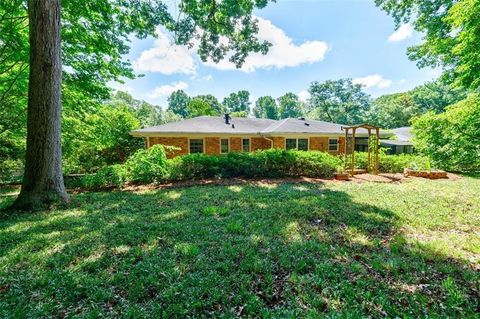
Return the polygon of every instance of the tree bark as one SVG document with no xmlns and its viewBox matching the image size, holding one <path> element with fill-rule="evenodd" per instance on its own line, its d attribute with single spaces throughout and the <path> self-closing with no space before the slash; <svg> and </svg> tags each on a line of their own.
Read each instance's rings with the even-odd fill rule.
<svg viewBox="0 0 480 319">
<path fill-rule="evenodd" d="M 45 208 L 53 203 L 68 203 L 68 196 L 65 189 L 63 178 L 61 161 L 62 157 L 61 148 L 61 83 L 62 79 L 61 50 L 60 0 L 29 0 L 28 6 L 29 16 L 30 48 L 30 67 L 29 82 L 26 163 L 21 191 L 12 208 L 23 210 L 35 210 Z"/>
</svg>

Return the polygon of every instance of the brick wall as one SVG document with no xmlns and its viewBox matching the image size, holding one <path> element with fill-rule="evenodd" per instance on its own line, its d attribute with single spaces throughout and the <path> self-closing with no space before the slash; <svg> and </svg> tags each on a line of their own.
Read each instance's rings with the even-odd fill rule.
<svg viewBox="0 0 480 319">
<path fill-rule="evenodd" d="M 152 146 L 158 144 L 160 144 L 166 146 L 173 146 L 181 149 L 179 150 L 171 151 L 167 152 L 167 156 L 168 158 L 172 158 L 176 156 L 188 154 L 189 150 L 188 149 L 188 138 L 184 137 L 150 137 L 149 143 L 151 147 Z"/>
<path fill-rule="evenodd" d="M 242 152 L 242 138 L 238 137 L 231 137 L 230 140 L 230 151 Z"/>
<path fill-rule="evenodd" d="M 271 149 L 271 141 L 268 140 L 262 137 L 254 137 L 252 138 L 251 139 L 251 151 L 253 152 L 259 150 Z"/>
<path fill-rule="evenodd" d="M 328 137 L 310 137 L 309 144 L 310 142 L 310 150 L 323 151 L 327 151 L 328 147 Z"/>
<path fill-rule="evenodd" d="M 158 144 L 166 146 L 173 146 L 179 148 L 178 150 L 167 152 L 167 157 L 172 158 L 176 156 L 189 154 L 188 137 L 149 137 L 149 145 L 152 146 Z M 205 153 L 211 155 L 220 153 L 220 138 L 216 137 L 206 137 L 204 140 Z M 328 137 L 309 137 L 309 150 L 328 151 Z M 271 148 L 271 140 L 261 137 L 253 137 L 250 142 L 251 144 L 251 151 L 263 150 Z M 230 151 L 242 152 L 242 137 L 230 137 Z M 274 148 L 284 149 L 284 137 L 272 137 Z M 345 137 L 339 137 L 339 150 L 329 152 L 332 154 L 344 154 Z"/>
<path fill-rule="evenodd" d="M 345 150 L 345 137 L 340 137 L 339 140 L 339 152 L 337 153 L 341 154 L 344 154 Z"/>
<path fill-rule="evenodd" d="M 209 155 L 218 154 L 220 153 L 220 139 L 216 137 L 206 137 L 205 140 L 205 153 Z"/>
<path fill-rule="evenodd" d="M 284 149 L 285 145 L 284 137 L 272 137 L 273 143 L 274 148 Z"/>
</svg>

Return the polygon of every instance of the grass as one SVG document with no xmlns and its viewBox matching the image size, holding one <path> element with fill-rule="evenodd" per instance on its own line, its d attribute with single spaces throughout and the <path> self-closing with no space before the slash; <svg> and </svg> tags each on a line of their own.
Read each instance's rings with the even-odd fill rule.
<svg viewBox="0 0 480 319">
<path fill-rule="evenodd" d="M 77 317 L 124 317 L 129 318 L 150 317 L 311 317 L 353 318 L 362 317 L 478 317 L 480 309 L 480 235 L 480 178 L 466 177 L 455 181 L 412 180 L 399 184 L 351 183 L 209 186 L 142 192 L 83 193 L 73 196 L 71 208 L 33 214 L 5 214 L 0 221 L 0 318 Z M 14 197 L 9 189 L 0 190 L 0 207 L 8 205 Z"/>
</svg>

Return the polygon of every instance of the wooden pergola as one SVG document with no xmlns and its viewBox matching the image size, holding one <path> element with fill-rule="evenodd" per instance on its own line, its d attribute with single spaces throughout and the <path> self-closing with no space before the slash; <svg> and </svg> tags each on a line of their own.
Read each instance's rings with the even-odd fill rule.
<svg viewBox="0 0 480 319">
<path fill-rule="evenodd" d="M 345 164 L 345 169 L 347 169 L 347 162 L 350 162 L 351 166 L 349 170 L 352 176 L 355 174 L 355 139 L 358 129 L 363 129 L 367 130 L 368 134 L 367 152 L 368 152 L 367 172 L 370 173 L 372 168 L 372 160 L 371 151 L 372 137 L 375 137 L 374 145 L 373 168 L 374 174 L 378 176 L 378 156 L 379 152 L 380 128 L 376 126 L 368 124 L 358 124 L 360 125 L 349 126 L 345 126 L 341 128 L 345 130 L 345 143 L 344 148 Z M 349 137 L 350 137 L 350 150 L 348 146 Z M 351 161 L 348 161 L 349 152 L 351 157 Z M 351 130 L 351 135 L 349 136 L 349 134 Z"/>
</svg>

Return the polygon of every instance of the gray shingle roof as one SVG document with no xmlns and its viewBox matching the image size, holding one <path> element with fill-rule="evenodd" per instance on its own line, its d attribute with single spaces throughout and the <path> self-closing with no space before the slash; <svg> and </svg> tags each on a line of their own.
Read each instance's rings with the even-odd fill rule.
<svg viewBox="0 0 480 319">
<path fill-rule="evenodd" d="M 411 127 L 402 127 L 398 128 L 392 129 L 393 132 L 396 136 L 398 141 L 411 141 L 412 135 L 411 131 Z"/>
<path fill-rule="evenodd" d="M 137 135 L 153 133 L 205 133 L 238 134 L 254 134 L 258 133 L 277 121 L 268 119 L 238 118 L 232 118 L 230 121 L 230 125 L 225 124 L 223 117 L 217 116 L 202 116 L 198 117 L 151 127 L 138 130 L 132 131 L 132 135 Z"/>
<path fill-rule="evenodd" d="M 322 121 L 303 119 L 289 118 L 282 120 L 276 120 L 252 118 L 232 118 L 229 125 L 225 124 L 223 117 L 217 116 L 202 116 L 194 118 L 133 131 L 130 133 L 135 136 L 141 136 L 155 134 L 166 134 L 179 133 L 186 134 L 190 133 L 201 134 L 260 134 L 264 135 L 287 134 L 327 134 L 340 135 L 345 133 L 341 128 L 345 125 Z M 368 133 L 365 129 L 358 129 L 356 134 L 360 135 Z M 382 136 L 392 135 L 382 131 Z"/>
</svg>

